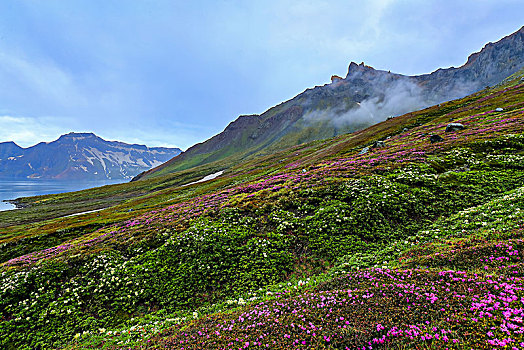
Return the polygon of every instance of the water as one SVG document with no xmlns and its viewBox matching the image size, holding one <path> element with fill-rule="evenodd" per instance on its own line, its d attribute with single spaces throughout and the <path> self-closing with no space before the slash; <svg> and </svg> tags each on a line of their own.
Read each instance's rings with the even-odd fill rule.
<svg viewBox="0 0 524 350">
<path fill-rule="evenodd" d="M 3 202 L 3 200 L 9 200 L 21 197 L 35 196 L 39 195 L 52 194 L 75 191 L 112 184 L 116 184 L 130 181 L 128 180 L 107 180 L 85 181 L 72 181 L 50 180 L 43 180 L 36 179 L 32 180 L 0 180 L 0 211 L 6 210 L 15 209 L 15 206 L 9 203 Z"/>
</svg>

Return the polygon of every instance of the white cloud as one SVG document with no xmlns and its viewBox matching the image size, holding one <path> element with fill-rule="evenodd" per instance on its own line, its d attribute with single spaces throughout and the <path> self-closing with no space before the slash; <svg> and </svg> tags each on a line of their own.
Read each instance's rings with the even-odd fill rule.
<svg viewBox="0 0 524 350">
<path fill-rule="evenodd" d="M 39 118 L 27 117 L 19 117 L 4 115 L 0 117 L 0 142 L 13 141 L 23 147 L 29 147 L 43 141 L 52 141 L 56 139 L 61 135 L 71 131 L 71 129 L 67 127 L 67 122 L 58 118 L 43 117 Z"/>
</svg>

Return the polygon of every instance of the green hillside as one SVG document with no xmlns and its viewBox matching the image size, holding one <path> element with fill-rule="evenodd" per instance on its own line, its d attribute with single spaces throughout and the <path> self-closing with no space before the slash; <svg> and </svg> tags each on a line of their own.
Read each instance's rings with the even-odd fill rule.
<svg viewBox="0 0 524 350">
<path fill-rule="evenodd" d="M 192 169 L 131 183 L 66 194 L 28 198 L 21 201 L 27 208 L 0 214 L 0 347 L 8 349 L 145 349 L 387 349 L 463 349 L 524 348 L 524 266 L 520 258 L 524 252 L 524 70 L 500 84 L 464 98 L 393 118 L 358 132 L 283 149 L 264 150 L 243 158 L 228 158 Z M 215 180 L 181 186 L 225 169 Z M 445 132 L 450 122 L 462 124 L 465 129 Z M 65 215 L 96 209 L 102 210 L 75 216 Z M 439 135 L 443 140 L 431 143 L 430 136 Z"/>
</svg>

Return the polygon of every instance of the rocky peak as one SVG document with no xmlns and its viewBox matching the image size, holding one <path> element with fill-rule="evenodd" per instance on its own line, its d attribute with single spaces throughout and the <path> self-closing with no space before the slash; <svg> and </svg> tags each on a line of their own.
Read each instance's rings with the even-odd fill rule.
<svg viewBox="0 0 524 350">
<path fill-rule="evenodd" d="M 24 149 L 12 141 L 7 141 L 9 142 L 0 142 L 0 159 L 7 157 L 14 156 L 18 156 L 22 153 Z"/>
<path fill-rule="evenodd" d="M 95 138 L 99 138 L 93 133 L 82 133 L 70 132 L 70 133 L 62 135 L 59 138 L 59 140 L 73 139 L 78 140 L 78 139 Z"/>
<path fill-rule="evenodd" d="M 351 62 L 348 68 L 348 72 L 346 78 L 346 79 L 349 77 L 359 73 L 371 73 L 375 71 L 373 67 L 366 65 L 362 61 L 360 64 L 354 63 L 356 62 Z"/>
<path fill-rule="evenodd" d="M 21 148 L 23 147 L 21 147 L 14 142 L 12 141 L 7 141 L 5 142 L 0 142 L 0 146 L 5 147 Z"/>
<path fill-rule="evenodd" d="M 331 82 L 334 83 L 338 82 L 342 80 L 343 80 L 343 78 L 337 75 L 332 75 L 331 78 Z"/>
</svg>

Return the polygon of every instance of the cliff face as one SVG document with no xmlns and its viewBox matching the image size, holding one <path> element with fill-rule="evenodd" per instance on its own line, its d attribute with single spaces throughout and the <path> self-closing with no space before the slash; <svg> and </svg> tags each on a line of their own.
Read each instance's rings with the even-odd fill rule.
<svg viewBox="0 0 524 350">
<path fill-rule="evenodd" d="M 66 135 L 62 135 L 58 140 L 47 143 L 43 142 L 31 147 L 23 149 L 12 142 L 0 143 L 0 178 L 9 179 L 25 178 L 70 179 L 86 180 L 91 179 L 126 179 L 131 178 L 141 172 L 154 167 L 177 155 L 182 151 L 178 149 L 162 148 L 151 148 L 141 145 L 132 145 L 120 142 L 106 141 L 91 133 L 71 133 Z"/>
<path fill-rule="evenodd" d="M 268 152 L 273 149 L 334 136 L 344 133 L 355 131 L 384 120 L 388 117 L 402 114 L 442 102 L 465 96 L 481 89 L 488 85 L 494 85 L 524 67 L 524 26 L 520 30 L 494 43 L 489 43 L 479 52 L 472 54 L 463 66 L 456 68 L 439 69 L 432 73 L 418 76 L 406 76 L 372 68 L 363 64 L 350 63 L 346 77 L 332 76 L 332 83 L 306 90 L 292 99 L 271 108 L 261 115 L 242 116 L 228 125 L 223 132 L 202 143 L 196 144 L 178 157 L 161 166 L 138 177 L 153 176 L 159 172 L 163 173 L 180 170 L 226 158 L 232 154 L 249 154 L 267 148 Z"/>
</svg>

